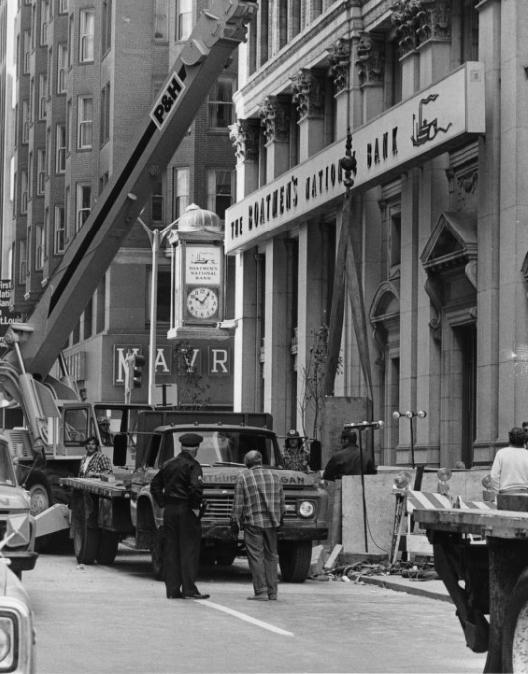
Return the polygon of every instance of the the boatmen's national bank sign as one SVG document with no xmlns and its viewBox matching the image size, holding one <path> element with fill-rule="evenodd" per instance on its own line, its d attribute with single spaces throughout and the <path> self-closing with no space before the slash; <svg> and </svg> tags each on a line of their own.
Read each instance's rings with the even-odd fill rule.
<svg viewBox="0 0 528 674">
<path fill-rule="evenodd" d="M 357 163 L 353 189 L 366 189 L 381 181 L 401 173 L 408 168 L 461 143 L 470 136 L 485 133 L 484 69 L 480 62 L 468 62 L 453 73 L 409 99 L 353 131 L 352 140 L 352 151 Z M 345 138 L 327 148 L 229 208 L 226 213 L 225 249 L 228 254 L 254 246 L 257 239 L 270 237 L 290 223 L 344 193 L 343 176 L 338 162 L 345 153 Z"/>
</svg>

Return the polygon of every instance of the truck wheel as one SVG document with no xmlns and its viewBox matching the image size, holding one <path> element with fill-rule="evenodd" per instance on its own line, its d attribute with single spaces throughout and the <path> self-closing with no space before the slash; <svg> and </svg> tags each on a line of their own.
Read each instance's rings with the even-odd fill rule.
<svg viewBox="0 0 528 674">
<path fill-rule="evenodd" d="M 310 570 L 312 551 L 312 541 L 306 541 L 296 542 L 292 541 L 280 541 L 278 546 L 280 570 L 281 570 L 281 578 L 283 582 L 301 583 L 305 581 L 308 575 Z"/>
<path fill-rule="evenodd" d="M 231 566 L 236 556 L 236 547 L 227 545 L 228 546 L 219 546 L 216 550 L 216 556 L 215 554 L 216 563 L 221 566 Z"/>
<path fill-rule="evenodd" d="M 163 580 L 164 576 L 163 554 L 164 554 L 163 546 L 164 536 L 164 530 L 163 526 L 160 526 L 154 536 L 154 540 L 151 551 L 151 564 L 153 576 L 157 580 Z"/>
<path fill-rule="evenodd" d="M 97 563 L 104 565 L 110 565 L 114 562 L 118 549 L 119 537 L 117 533 L 115 532 L 105 530 L 101 530 L 99 536 L 99 542 L 96 557 Z"/>
<path fill-rule="evenodd" d="M 528 569 L 525 569 L 519 577 L 512 591 L 510 600 L 505 611 L 505 617 L 502 630 L 502 671 L 515 673 L 528 672 Z"/>
<path fill-rule="evenodd" d="M 89 526 L 90 513 L 87 506 L 86 500 L 91 498 L 90 494 L 85 494 L 81 492 L 74 492 L 72 507 L 72 521 L 71 525 L 72 529 L 74 552 L 79 564 L 93 564 L 96 558 L 99 546 L 100 530 L 93 526 Z"/>
<path fill-rule="evenodd" d="M 38 482 L 36 482 L 28 487 L 30 499 L 30 513 L 34 517 L 48 509 L 52 504 L 52 500 L 50 493 L 45 484 Z M 45 535 L 36 539 L 35 544 L 35 550 L 38 552 L 42 552 L 49 551 L 51 544 L 51 535 Z"/>
<path fill-rule="evenodd" d="M 46 510 L 50 507 L 52 499 L 51 498 L 48 490 L 44 484 L 40 483 L 34 483 L 29 487 L 30 503 L 30 511 L 33 516 L 35 516 Z"/>
</svg>

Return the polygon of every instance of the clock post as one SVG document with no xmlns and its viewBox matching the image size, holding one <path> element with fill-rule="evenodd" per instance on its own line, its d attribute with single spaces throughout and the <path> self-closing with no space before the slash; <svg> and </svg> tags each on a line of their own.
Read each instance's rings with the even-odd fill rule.
<svg viewBox="0 0 528 674">
<path fill-rule="evenodd" d="M 196 400 L 184 401 L 186 393 L 191 399 L 193 385 L 203 392 L 198 396 L 201 404 L 221 405 L 227 409 L 232 407 L 233 396 L 231 363 L 233 340 L 233 329 L 222 327 L 224 319 L 224 234 L 222 222 L 214 212 L 202 209 L 192 203 L 177 222 L 179 227 L 170 231 L 168 241 L 171 246 L 171 305 L 170 328 L 166 338 L 175 341 L 173 352 L 178 388 L 178 405 L 196 404 Z"/>
</svg>

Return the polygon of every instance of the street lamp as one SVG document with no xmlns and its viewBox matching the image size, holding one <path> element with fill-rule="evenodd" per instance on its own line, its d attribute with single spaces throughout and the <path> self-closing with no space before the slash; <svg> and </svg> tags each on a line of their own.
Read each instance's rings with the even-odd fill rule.
<svg viewBox="0 0 528 674">
<path fill-rule="evenodd" d="M 410 437 L 411 459 L 411 464 L 413 468 L 415 467 L 414 446 L 414 426 L 413 419 L 416 417 L 420 418 L 424 418 L 427 416 L 427 412 L 423 410 L 415 411 L 408 410 L 404 412 L 394 411 L 392 415 L 395 420 L 398 420 L 403 417 L 408 418 L 410 423 Z"/>
<path fill-rule="evenodd" d="M 153 406 L 154 402 L 155 380 L 155 365 L 157 346 L 156 332 L 157 324 L 157 304 L 158 282 L 158 256 L 161 245 L 169 233 L 177 226 L 179 219 L 171 223 L 161 230 L 149 228 L 139 216 L 137 219 L 148 236 L 151 247 L 152 263 L 151 295 L 150 302 L 150 322 L 149 345 L 148 372 L 148 404 Z"/>
</svg>

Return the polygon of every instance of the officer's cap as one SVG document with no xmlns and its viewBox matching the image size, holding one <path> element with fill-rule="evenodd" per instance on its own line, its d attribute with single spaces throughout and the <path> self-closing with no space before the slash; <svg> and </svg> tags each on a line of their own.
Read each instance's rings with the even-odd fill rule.
<svg viewBox="0 0 528 674">
<path fill-rule="evenodd" d="M 194 433 L 187 433 L 181 436 L 180 436 L 179 440 L 182 446 L 187 447 L 198 447 L 203 440 L 203 438 L 201 435 Z"/>
</svg>

